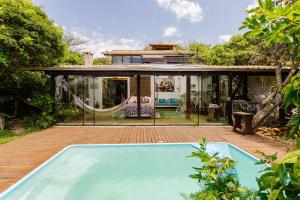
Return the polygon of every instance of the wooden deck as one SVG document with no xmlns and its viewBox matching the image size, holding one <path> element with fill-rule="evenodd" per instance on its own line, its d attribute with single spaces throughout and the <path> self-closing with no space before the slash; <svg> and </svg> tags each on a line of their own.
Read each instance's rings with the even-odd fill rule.
<svg viewBox="0 0 300 200">
<path fill-rule="evenodd" d="M 159 141 L 163 141 L 167 143 L 197 142 L 202 137 L 206 137 L 208 141 L 221 142 L 229 142 L 253 154 L 257 150 L 261 150 L 270 153 L 278 152 L 281 157 L 284 153 L 286 148 L 283 144 L 254 135 L 243 136 L 232 132 L 232 127 L 226 127 L 209 126 L 199 127 L 185 127 L 174 126 L 170 127 L 53 127 L 19 139 L 6 144 L 0 145 L 0 192 L 4 190 L 35 168 L 50 157 L 65 147 L 71 144 L 101 144 L 105 143 L 109 144 L 120 143 L 155 143 Z"/>
</svg>

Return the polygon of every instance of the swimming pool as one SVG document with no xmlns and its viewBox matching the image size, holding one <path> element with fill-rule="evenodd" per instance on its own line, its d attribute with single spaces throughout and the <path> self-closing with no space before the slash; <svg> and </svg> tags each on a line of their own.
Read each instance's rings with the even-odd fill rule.
<svg viewBox="0 0 300 200">
<path fill-rule="evenodd" d="M 35 200 L 62 199 L 67 200 L 88 199 L 119 200 L 170 200 L 183 199 L 181 194 L 186 194 L 197 191 L 199 188 L 197 181 L 188 177 L 189 175 L 194 173 L 192 167 L 199 166 L 199 162 L 196 158 L 187 157 L 198 148 L 196 144 L 131 144 L 129 145 L 72 145 L 66 148 L 26 176 L 21 180 L 0 195 L 0 200 Z M 221 155 L 230 157 L 238 162 L 236 168 L 240 182 L 243 186 L 255 188 L 256 186 L 255 176 L 257 176 L 261 168 L 255 164 L 257 159 L 234 146 L 226 143 L 208 143 L 207 150 L 212 153 L 218 151 Z"/>
</svg>

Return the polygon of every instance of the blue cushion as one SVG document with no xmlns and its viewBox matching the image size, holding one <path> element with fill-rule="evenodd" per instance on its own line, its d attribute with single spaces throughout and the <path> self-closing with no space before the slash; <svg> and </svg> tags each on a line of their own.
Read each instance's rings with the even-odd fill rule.
<svg viewBox="0 0 300 200">
<path fill-rule="evenodd" d="M 170 103 L 172 104 L 176 103 L 176 99 L 174 98 L 170 98 Z"/>
<path fill-rule="evenodd" d="M 161 104 L 165 103 L 165 99 L 159 99 L 159 103 Z"/>
</svg>

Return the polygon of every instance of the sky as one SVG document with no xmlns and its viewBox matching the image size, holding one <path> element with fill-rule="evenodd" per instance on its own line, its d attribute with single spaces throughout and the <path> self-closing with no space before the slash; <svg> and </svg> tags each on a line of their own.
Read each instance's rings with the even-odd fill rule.
<svg viewBox="0 0 300 200">
<path fill-rule="evenodd" d="M 256 5 L 255 0 L 32 0 L 37 5 L 42 6 L 50 18 L 54 20 L 57 25 L 62 27 L 65 31 L 83 39 L 88 42 L 76 48 L 82 51 L 88 51 L 94 53 L 96 57 L 100 57 L 102 51 L 117 49 L 141 49 L 151 42 L 174 42 L 183 45 L 187 45 L 192 42 L 197 41 L 212 44 L 222 43 L 229 40 L 231 36 L 240 33 L 239 28 L 247 15 L 246 10 Z"/>
</svg>

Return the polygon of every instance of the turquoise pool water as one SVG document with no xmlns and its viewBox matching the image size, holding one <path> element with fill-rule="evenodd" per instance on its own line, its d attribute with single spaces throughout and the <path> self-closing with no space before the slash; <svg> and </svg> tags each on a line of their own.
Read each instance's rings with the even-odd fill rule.
<svg viewBox="0 0 300 200">
<path fill-rule="evenodd" d="M 193 144 L 155 144 L 153 145 L 77 145 L 69 147 L 44 164 L 8 190 L 0 195 L 0 199 L 27 200 L 54 200 L 75 200 L 79 199 L 92 200 L 96 199 L 111 200 L 172 200 L 183 199 L 182 194 L 187 194 L 196 191 L 199 187 L 198 183 L 187 176 L 194 173 L 192 167 L 201 165 L 197 159 L 188 157 L 196 148 Z M 260 167 L 254 164 L 257 160 L 232 146 L 225 143 L 208 143 L 208 151 L 213 152 L 218 151 L 224 156 L 228 156 L 237 161 L 237 171 L 241 184 L 247 187 L 256 187 L 255 177 L 260 169 Z"/>
</svg>

